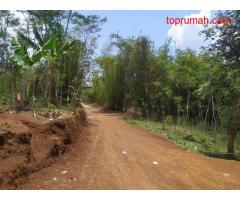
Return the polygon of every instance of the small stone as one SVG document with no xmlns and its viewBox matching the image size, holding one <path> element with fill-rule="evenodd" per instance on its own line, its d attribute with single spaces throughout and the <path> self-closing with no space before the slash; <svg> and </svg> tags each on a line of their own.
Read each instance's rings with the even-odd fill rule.
<svg viewBox="0 0 240 200">
<path fill-rule="evenodd" d="M 67 178 L 66 181 L 69 182 L 75 181 L 76 183 L 77 179 L 78 178 L 69 177 L 71 178 Z"/>
<path fill-rule="evenodd" d="M 230 174 L 226 173 L 225 172 L 224 176 L 230 176 Z"/>
<path fill-rule="evenodd" d="M 156 161 L 151 162 L 155 165 L 156 165 L 160 164 Z"/>
<path fill-rule="evenodd" d="M 127 152 L 126 151 L 122 151 L 122 154 L 127 154 Z"/>
<path fill-rule="evenodd" d="M 64 170 L 66 171 L 63 171 L 60 173 L 65 174 L 69 171 Z"/>
<path fill-rule="evenodd" d="M 58 179 L 55 177 L 52 179 L 55 181 Z"/>
</svg>

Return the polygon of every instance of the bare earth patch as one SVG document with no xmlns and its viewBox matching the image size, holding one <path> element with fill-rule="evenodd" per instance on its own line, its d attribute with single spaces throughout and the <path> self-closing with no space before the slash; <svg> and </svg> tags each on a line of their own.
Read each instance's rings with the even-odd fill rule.
<svg viewBox="0 0 240 200">
<path fill-rule="evenodd" d="M 240 162 L 207 157 L 196 153 L 188 152 L 165 138 L 150 134 L 146 131 L 140 128 L 135 127 L 125 122 L 122 118 L 121 113 L 107 112 L 96 106 L 87 106 L 88 126 L 83 128 L 82 135 L 73 146 L 72 150 L 65 154 L 52 165 L 29 175 L 25 181 L 18 185 L 18 188 L 27 189 L 240 189 Z"/>
<path fill-rule="evenodd" d="M 48 166 L 55 161 L 57 157 L 64 153 L 74 141 L 76 141 L 81 132 L 83 126 L 83 122 L 81 122 L 79 115 L 51 121 L 46 121 L 33 118 L 32 112 L 22 112 L 17 114 L 1 113 L 0 116 L 0 188 L 7 189 L 16 188 L 20 180 L 37 171 L 40 169 Z"/>
</svg>

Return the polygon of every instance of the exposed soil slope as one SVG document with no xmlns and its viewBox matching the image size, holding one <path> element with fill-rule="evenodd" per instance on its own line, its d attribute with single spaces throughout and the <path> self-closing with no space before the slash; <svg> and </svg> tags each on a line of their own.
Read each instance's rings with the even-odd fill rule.
<svg viewBox="0 0 240 200">
<path fill-rule="evenodd" d="M 14 114 L 2 113 L 0 116 L 0 188 L 15 188 L 18 183 L 19 178 L 24 177 L 44 167 L 48 166 L 60 155 L 66 151 L 69 144 L 76 140 L 82 128 L 82 124 L 78 116 L 65 118 L 46 122 L 42 120 L 33 118 L 31 112 L 20 112 L 22 113 Z"/>
<path fill-rule="evenodd" d="M 240 162 L 212 158 L 186 151 L 163 137 L 151 135 L 143 129 L 137 128 L 125 122 L 118 113 L 111 113 L 101 112 L 99 108 L 91 106 L 86 108 L 87 110 L 89 123 L 87 128 L 85 127 L 81 137 L 70 152 L 66 154 L 54 164 L 35 173 L 30 175 L 29 178 L 20 184 L 18 188 L 27 189 L 240 189 Z"/>
</svg>

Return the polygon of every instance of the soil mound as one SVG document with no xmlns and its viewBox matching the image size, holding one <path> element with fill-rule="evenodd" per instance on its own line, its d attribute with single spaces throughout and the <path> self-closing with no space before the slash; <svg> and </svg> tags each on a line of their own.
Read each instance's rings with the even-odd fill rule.
<svg viewBox="0 0 240 200">
<path fill-rule="evenodd" d="M 18 179 L 24 176 L 26 176 L 44 167 L 48 166 L 67 150 L 72 143 L 77 140 L 78 137 L 81 133 L 82 127 L 85 123 L 85 114 L 82 110 L 77 112 L 74 116 L 70 116 L 65 118 L 49 121 L 38 120 L 33 118 L 31 112 L 26 112 L 15 114 L 8 114 L 4 113 L 0 114 L 0 188 L 14 188 L 17 184 Z"/>
</svg>

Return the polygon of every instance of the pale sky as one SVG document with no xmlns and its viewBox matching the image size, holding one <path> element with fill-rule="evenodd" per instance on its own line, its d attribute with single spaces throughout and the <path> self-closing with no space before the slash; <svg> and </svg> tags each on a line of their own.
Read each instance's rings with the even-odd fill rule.
<svg viewBox="0 0 240 200">
<path fill-rule="evenodd" d="M 143 11 L 104 11 L 102 10 L 98 11 L 96 10 L 92 11 L 79 11 L 83 14 L 93 14 L 98 15 L 103 17 L 107 17 L 108 21 L 103 25 L 102 30 L 100 34 L 101 36 L 98 41 L 97 54 L 100 54 L 102 48 L 106 46 L 109 40 L 109 34 L 117 32 L 124 37 L 144 35 L 149 36 L 154 42 L 157 49 L 166 41 L 168 37 L 171 37 L 174 42 L 174 48 L 178 48 L 183 49 L 190 48 L 194 50 L 199 51 L 200 47 L 204 45 L 204 41 L 203 36 L 199 36 L 199 31 L 203 30 L 203 25 L 171 25 L 166 23 L 166 17 L 172 17 L 176 18 L 187 17 L 201 17 L 205 16 L 210 18 L 213 15 L 214 11 L 196 10 L 184 10 L 186 11 L 179 10 L 175 10 Z"/>
</svg>

